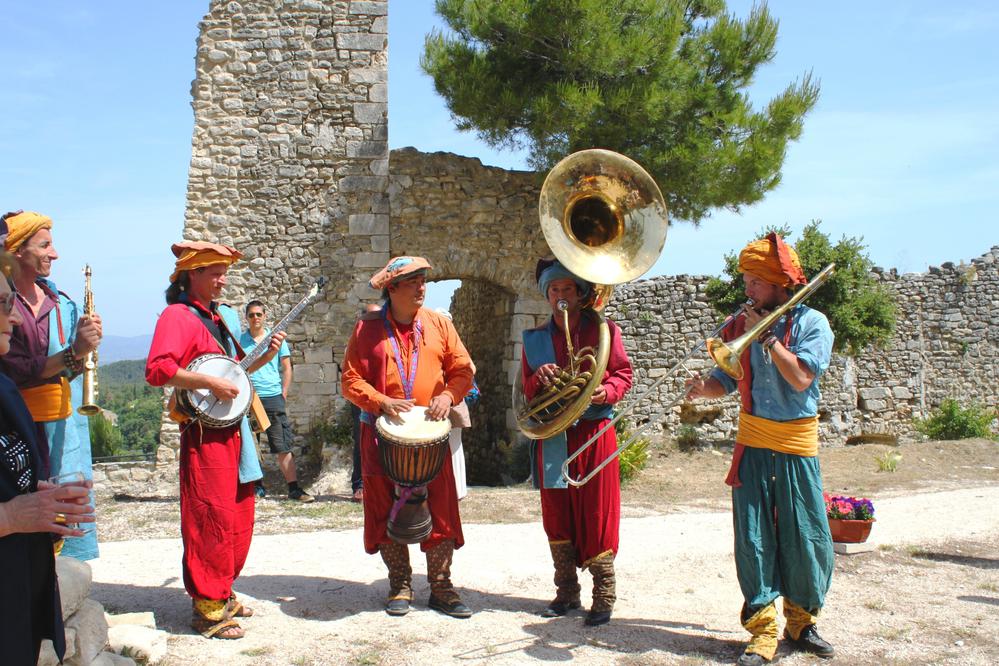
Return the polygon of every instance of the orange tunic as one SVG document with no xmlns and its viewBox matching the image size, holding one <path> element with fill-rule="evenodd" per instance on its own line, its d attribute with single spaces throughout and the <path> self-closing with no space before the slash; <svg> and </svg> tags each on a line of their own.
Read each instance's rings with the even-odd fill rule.
<svg viewBox="0 0 999 666">
<path fill-rule="evenodd" d="M 364 494 L 365 527 L 364 538 L 366 552 L 375 553 L 380 543 L 391 543 L 386 533 L 387 519 L 393 503 L 393 482 L 384 474 L 379 457 L 375 432 L 369 418 L 378 416 L 383 398 L 405 398 L 403 379 L 382 317 L 375 315 L 358 322 L 347 346 L 341 380 L 342 395 L 369 415 L 361 425 L 361 460 Z M 428 406 L 432 398 L 445 392 L 451 396 L 453 405 L 462 400 L 472 385 L 473 367 L 471 359 L 450 320 L 432 311 L 421 308 L 414 319 L 422 326 L 417 370 L 412 394 L 417 406 Z M 450 456 L 445 456 L 445 464 L 435 479 L 428 484 L 428 505 L 433 521 L 433 531 L 421 547 L 426 550 L 446 540 L 454 540 L 457 548 L 463 544 L 463 540 Z M 411 348 L 397 334 L 405 373 L 410 374 Z M 388 323 L 395 325 L 388 310 Z M 409 339 L 415 342 L 415 332 Z"/>
</svg>

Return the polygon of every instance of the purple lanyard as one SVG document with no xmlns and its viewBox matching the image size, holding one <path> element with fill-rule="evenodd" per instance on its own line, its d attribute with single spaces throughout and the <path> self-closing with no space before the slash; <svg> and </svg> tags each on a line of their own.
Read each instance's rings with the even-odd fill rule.
<svg viewBox="0 0 999 666">
<path fill-rule="evenodd" d="M 421 342 L 422 326 L 418 318 L 414 323 L 414 335 L 411 355 L 410 372 L 407 376 L 405 371 L 400 348 L 393 326 L 389 322 L 384 308 L 382 312 L 383 323 L 386 329 L 389 340 L 392 346 L 399 373 L 402 380 L 405 398 L 411 400 L 418 367 L 419 349 Z"/>
</svg>

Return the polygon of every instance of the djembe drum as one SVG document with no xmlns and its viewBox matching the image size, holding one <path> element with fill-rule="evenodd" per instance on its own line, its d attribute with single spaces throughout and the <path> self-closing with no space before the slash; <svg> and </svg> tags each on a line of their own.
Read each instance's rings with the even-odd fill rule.
<svg viewBox="0 0 999 666">
<path fill-rule="evenodd" d="M 436 477 L 449 453 L 448 441 L 451 425 L 448 419 L 433 421 L 428 419 L 425 407 L 415 407 L 394 417 L 383 415 L 376 420 L 376 428 L 380 457 L 385 474 L 396 484 L 396 498 L 387 525 L 387 536 L 395 542 L 402 544 L 420 543 L 428 538 L 432 530 L 432 520 L 427 503 L 427 492 L 426 485 Z"/>
</svg>

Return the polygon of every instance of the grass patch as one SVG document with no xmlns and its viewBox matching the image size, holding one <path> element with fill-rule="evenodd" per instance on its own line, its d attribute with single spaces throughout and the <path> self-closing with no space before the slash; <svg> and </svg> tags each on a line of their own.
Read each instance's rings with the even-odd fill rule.
<svg viewBox="0 0 999 666">
<path fill-rule="evenodd" d="M 240 654 L 251 657 L 256 657 L 268 655 L 272 653 L 272 648 L 264 646 L 264 647 L 249 648 L 240 652 Z"/>
<path fill-rule="evenodd" d="M 875 456 L 874 458 L 878 465 L 878 472 L 894 473 L 897 469 L 898 465 L 902 458 L 902 454 L 896 451 L 889 450 L 879 456 Z"/>
</svg>

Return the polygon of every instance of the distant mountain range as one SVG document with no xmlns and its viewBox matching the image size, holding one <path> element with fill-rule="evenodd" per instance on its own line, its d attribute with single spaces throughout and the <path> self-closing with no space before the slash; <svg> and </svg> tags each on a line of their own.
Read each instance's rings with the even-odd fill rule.
<svg viewBox="0 0 999 666">
<path fill-rule="evenodd" d="M 99 350 L 99 365 L 124 360 L 130 360 L 145 359 L 148 354 L 152 336 L 147 335 L 128 337 L 124 336 L 106 335 L 102 340 Z"/>
</svg>

